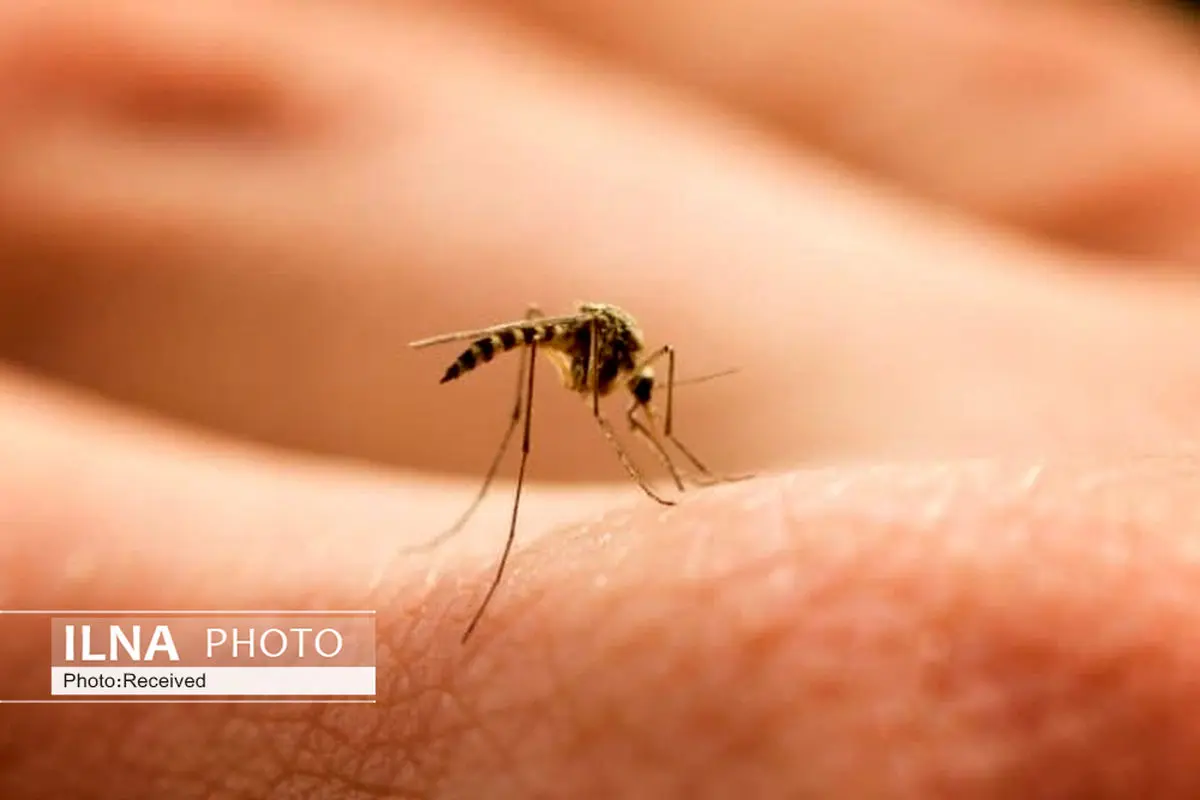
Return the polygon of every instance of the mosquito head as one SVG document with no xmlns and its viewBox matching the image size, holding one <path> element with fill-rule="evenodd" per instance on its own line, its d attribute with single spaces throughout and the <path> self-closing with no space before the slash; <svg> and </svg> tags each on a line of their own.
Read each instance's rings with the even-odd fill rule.
<svg viewBox="0 0 1200 800">
<path fill-rule="evenodd" d="M 638 404 L 644 406 L 648 406 L 652 398 L 655 383 L 655 379 L 652 367 L 645 367 L 638 373 L 629 379 L 629 389 Z"/>
</svg>

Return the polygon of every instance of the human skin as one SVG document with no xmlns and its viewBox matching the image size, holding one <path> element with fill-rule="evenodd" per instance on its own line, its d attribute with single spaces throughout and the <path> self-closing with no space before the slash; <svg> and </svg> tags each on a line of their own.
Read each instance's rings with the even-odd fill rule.
<svg viewBox="0 0 1200 800">
<path fill-rule="evenodd" d="M 1200 259 L 1200 166 L 1192 152 L 1200 131 L 1194 34 L 1158 10 L 1124 2 L 972 3 L 914 0 L 881 6 L 874 0 L 838 2 L 763 0 L 735 4 L 681 0 L 648 4 L 601 0 L 475 0 L 481 5 L 518 9 L 542 23 L 569 32 L 606 55 L 755 112 L 755 117 L 795 140 L 814 145 L 854 167 L 951 206 L 1084 246 L 1139 256 Z"/>
<path fill-rule="evenodd" d="M 509 29 L 503 21 L 404 6 L 126 0 L 101 4 L 57 3 L 0 11 L 0 75 L 0 115 L 0 299 L 0 442 L 0 607 L 378 607 L 381 696 L 375 707 L 85 706 L 3 708 L 0 797 L 524 796 L 1189 797 L 1197 794 L 1196 563 L 1197 296 L 1187 241 L 1146 228 L 1144 247 L 1103 249 L 1103 237 L 1039 238 L 1003 230 L 984 207 L 934 211 L 918 171 L 900 176 L 908 193 L 886 192 L 780 135 L 756 108 L 712 107 L 572 55 L 570 39 Z M 490 321 L 535 299 L 552 311 L 580 298 L 628 304 L 653 339 L 677 344 L 684 375 L 737 366 L 738 376 L 680 390 L 679 432 L 720 471 L 757 471 L 758 479 L 692 493 L 666 511 L 627 486 L 577 399 L 541 391 L 518 550 L 498 597 L 467 646 L 458 639 L 491 575 L 509 509 L 501 497 L 438 552 L 396 555 L 453 520 L 473 492 L 506 416 L 513 374 L 496 364 L 448 388 L 435 382 L 456 351 L 409 353 L 404 341 Z M 39 653 L 5 639 L 0 685 L 44 681 Z M 1086 103 L 1073 125 L 1107 131 L 1129 108 L 1120 93 L 1111 106 Z M 1146 32 L 1145 82 L 1163 66 Z"/>
</svg>

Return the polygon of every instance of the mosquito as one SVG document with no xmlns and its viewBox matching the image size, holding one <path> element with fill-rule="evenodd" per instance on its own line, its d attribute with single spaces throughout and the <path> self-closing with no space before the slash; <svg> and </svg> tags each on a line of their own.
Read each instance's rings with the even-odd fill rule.
<svg viewBox="0 0 1200 800">
<path fill-rule="evenodd" d="M 630 430 L 647 444 L 670 475 L 677 489 L 685 492 L 684 473 L 676 466 L 664 443 L 672 444 L 699 474 L 686 473 L 688 478 L 700 486 L 749 477 L 717 477 L 673 433 L 673 397 L 676 384 L 676 352 L 670 344 L 648 352 L 635 318 L 613 304 L 579 303 L 575 313 L 547 318 L 536 305 L 530 305 L 523 319 L 474 330 L 449 333 L 411 342 L 410 347 L 421 348 L 455 341 L 474 340 L 446 370 L 439 383 L 446 384 L 493 360 L 499 354 L 521 348 L 516 393 L 510 420 L 480 490 L 466 510 L 450 528 L 417 548 L 422 550 L 436 546 L 462 529 L 486 496 L 519 424 L 523 424 L 522 447 L 508 537 L 488 590 L 462 636 L 464 644 L 475 629 L 500 585 L 514 541 L 526 466 L 530 450 L 533 391 L 537 352 L 541 349 L 556 368 L 564 387 L 589 401 L 593 417 L 628 475 L 649 498 L 666 507 L 676 504 L 653 489 L 617 437 L 610 421 L 601 413 L 600 399 L 623 387 L 631 397 L 625 413 Z M 653 364 L 667 358 L 666 400 L 661 439 L 657 432 L 656 414 L 651 405 L 656 382 Z M 686 382 L 711 379 L 716 374 Z"/>
</svg>

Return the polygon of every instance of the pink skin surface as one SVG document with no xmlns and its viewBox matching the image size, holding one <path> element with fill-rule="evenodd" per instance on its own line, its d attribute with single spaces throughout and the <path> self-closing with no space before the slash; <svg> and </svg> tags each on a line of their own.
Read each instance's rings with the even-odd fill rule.
<svg viewBox="0 0 1200 800">
<path fill-rule="evenodd" d="M 211 0 L 54 0 L 0 11 L 0 607 L 370 607 L 379 609 L 379 702 L 374 706 L 0 706 L 0 798 L 760 797 L 1195 797 L 1199 792 L 1200 461 L 1200 295 L 1191 268 L 1200 262 L 1200 99 L 1182 89 L 1200 67 L 1182 37 L 1156 18 L 1075 4 L 934 4 L 907 16 L 863 0 L 837 5 L 759 0 L 743 20 L 715 4 L 662 4 L 639 18 L 602 3 L 531 2 L 450 10 L 413 4 Z M 677 432 L 718 471 L 760 477 L 687 494 L 670 510 L 651 503 L 626 481 L 580 401 L 563 393 L 542 361 L 530 472 L 511 570 L 472 641 L 458 643 L 502 547 L 512 487 L 506 480 L 463 533 L 433 552 L 397 555 L 452 522 L 473 495 L 507 417 L 516 363 L 510 357 L 444 387 L 436 381 L 458 348 L 409 351 L 411 339 L 519 317 L 529 300 L 556 314 L 582 299 L 618 303 L 638 316 L 651 345 L 675 344 L 682 378 L 738 366 L 737 376 L 678 390 Z M 43 655 L 27 641 L 0 640 L 0 689 L 44 682 Z"/>
</svg>

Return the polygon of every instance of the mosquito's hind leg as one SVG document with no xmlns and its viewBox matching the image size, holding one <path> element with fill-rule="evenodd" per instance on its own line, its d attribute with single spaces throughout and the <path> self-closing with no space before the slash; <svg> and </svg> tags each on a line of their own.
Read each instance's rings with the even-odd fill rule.
<svg viewBox="0 0 1200 800">
<path fill-rule="evenodd" d="M 520 503 L 530 448 L 533 388 L 537 345 L 534 343 L 529 346 L 529 361 L 527 382 L 525 386 L 524 428 L 522 445 L 509 531 L 504 548 L 492 581 L 483 599 L 461 637 L 461 642 L 465 643 L 478 624 L 496 592 L 500 584 L 514 543 Z"/>
<path fill-rule="evenodd" d="M 519 354 L 519 363 L 515 396 L 509 422 L 480 489 L 474 499 L 453 525 L 428 541 L 406 549 L 405 553 L 420 552 L 435 548 L 461 531 L 485 498 L 499 469 L 521 417 L 526 385 L 526 371 L 530 368 L 531 350 L 525 349 Z M 539 307 L 531 303 L 527 308 L 525 319 L 532 320 L 544 316 Z"/>
</svg>

